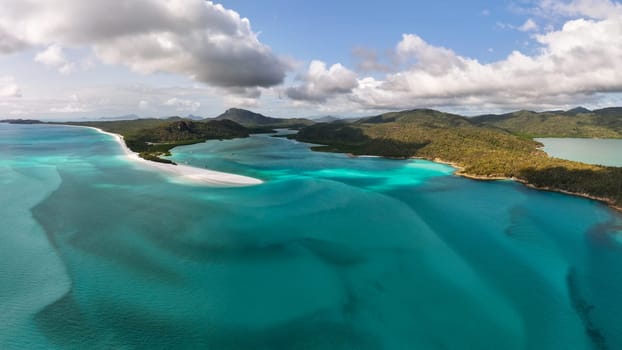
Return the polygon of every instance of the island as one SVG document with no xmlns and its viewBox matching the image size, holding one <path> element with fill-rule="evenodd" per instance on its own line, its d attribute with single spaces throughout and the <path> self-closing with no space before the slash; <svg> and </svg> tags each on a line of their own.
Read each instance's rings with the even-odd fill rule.
<svg viewBox="0 0 622 350">
<path fill-rule="evenodd" d="M 0 123 L 19 124 L 25 124 L 23 125 L 32 124 L 40 124 L 45 123 L 39 120 L 31 119 L 2 119 L 1 121 L 0 119 Z"/>
<path fill-rule="evenodd" d="M 579 110 L 545 112 L 541 113 L 522 111 L 501 115 L 489 115 L 471 118 L 427 109 L 416 109 L 379 115 L 350 122 L 339 121 L 328 123 L 320 123 L 302 128 L 293 138 L 299 141 L 317 144 L 313 149 L 317 151 L 340 152 L 356 155 L 373 155 L 398 158 L 420 158 L 450 164 L 458 169 L 457 175 L 479 180 L 510 179 L 540 190 L 554 191 L 586 197 L 603 202 L 622 211 L 622 168 L 591 165 L 549 157 L 541 148 L 542 144 L 533 140 L 534 137 L 599 137 L 622 138 L 622 109 L 608 109 L 596 111 Z"/>
</svg>

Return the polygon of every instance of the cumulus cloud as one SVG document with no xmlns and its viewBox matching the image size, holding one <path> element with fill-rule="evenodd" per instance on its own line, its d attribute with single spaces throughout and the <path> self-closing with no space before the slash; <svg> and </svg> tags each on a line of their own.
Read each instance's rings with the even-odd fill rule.
<svg viewBox="0 0 622 350">
<path fill-rule="evenodd" d="M 455 52 L 447 48 L 430 45 L 417 35 L 409 34 L 404 34 L 401 40 L 396 47 L 397 58 L 403 63 L 414 63 L 414 68 L 418 68 L 429 72 L 435 75 L 441 74 L 455 67 L 464 68 L 464 61 Z"/>
<path fill-rule="evenodd" d="M 539 27 L 535 21 L 533 19 L 529 18 L 520 26 L 517 29 L 524 32 L 536 31 L 540 28 Z"/>
<path fill-rule="evenodd" d="M 340 104 L 351 109 L 379 109 L 383 110 L 419 107 L 457 107 L 467 110 L 471 108 L 503 110 L 518 108 L 555 108 L 559 106 L 586 104 L 598 104 L 607 93 L 622 93 L 622 12 L 618 12 L 619 4 L 603 0 L 597 5 L 595 1 L 581 0 L 567 3 L 559 10 L 566 14 L 573 13 L 589 17 L 568 20 L 561 28 L 546 27 L 542 33 L 532 35 L 536 48 L 528 54 L 515 50 L 503 59 L 488 63 L 482 63 L 476 59 L 460 55 L 451 49 L 431 44 L 415 34 L 404 34 L 389 56 L 393 64 L 384 76 L 357 76 L 354 83 L 354 73 L 339 64 L 327 69 L 323 62 L 314 61 L 301 79 L 303 84 L 286 90 L 288 97 L 295 101 L 311 101 L 322 104 L 335 97 L 331 104 Z M 540 31 L 539 27 L 535 20 L 529 19 L 520 28 L 525 31 Z M 380 61 L 373 51 L 360 51 L 358 55 L 373 63 Z M 608 16 L 599 19 L 590 17 L 604 13 Z M 332 86 L 342 86 L 336 91 L 331 90 Z"/>
<path fill-rule="evenodd" d="M 170 106 L 175 107 L 175 111 L 186 112 L 194 112 L 198 110 L 201 105 L 200 102 L 187 99 L 183 99 L 175 97 L 171 98 L 164 102 L 164 106 Z"/>
<path fill-rule="evenodd" d="M 540 27 L 532 18 L 528 18 L 522 25 L 516 25 L 499 22 L 496 23 L 497 27 L 501 28 L 502 29 L 508 29 L 517 30 L 523 32 L 534 32 L 539 31 Z"/>
<path fill-rule="evenodd" d="M 19 87 L 16 83 L 14 77 L 0 77 L 0 97 L 21 97 L 21 92 Z"/>
<path fill-rule="evenodd" d="M 13 52 L 21 50 L 27 47 L 27 44 L 19 39 L 14 35 L 0 26 L 0 54 L 4 54 Z"/>
<path fill-rule="evenodd" d="M 53 107 L 49 109 L 49 112 L 56 113 L 75 113 L 84 112 L 88 111 L 88 110 L 74 104 L 68 104 L 61 107 Z"/>
<path fill-rule="evenodd" d="M 622 92 L 622 21 L 617 17 L 599 21 L 581 19 L 569 21 L 560 30 L 534 36 L 541 47 L 539 53 L 531 56 L 515 51 L 503 60 L 486 64 L 481 63 L 474 59 L 461 56 L 450 50 L 430 45 L 416 35 L 405 35 L 395 50 L 405 59 L 413 59 L 415 63 L 407 69 L 387 76 L 382 80 L 367 78 L 359 80 L 359 87 L 354 90 L 352 96 L 357 102 L 373 107 L 401 107 L 423 104 L 430 105 L 482 104 L 511 105 L 549 103 L 565 100 L 570 96 L 583 96 L 600 92 Z"/>
<path fill-rule="evenodd" d="M 577 0 L 571 1 L 549 0 L 541 0 L 537 9 L 539 13 L 544 13 L 550 15 L 560 15 L 569 17 L 578 16 L 586 16 L 595 19 L 603 19 L 622 15 L 622 4 L 608 0 Z"/>
<path fill-rule="evenodd" d="M 76 67 L 75 63 L 68 61 L 63 51 L 63 48 L 58 45 L 50 45 L 47 49 L 38 53 L 35 57 L 35 61 L 58 69 L 62 73 L 64 74 L 72 72 Z"/>
<path fill-rule="evenodd" d="M 218 114 L 226 107 L 222 105 L 216 89 L 199 84 L 195 87 L 173 86 L 157 87 L 141 84 L 115 84 L 107 85 L 88 84 L 90 85 L 67 89 L 56 89 L 40 92 L 35 90 L 19 98 L 0 98 L 0 115 L 9 114 L 13 111 L 19 111 L 21 116 L 47 120 L 99 119 L 103 117 L 115 117 L 134 113 L 146 117 L 158 117 L 174 115 L 184 115 L 191 111 L 194 106 L 200 105 L 195 113 L 204 113 Z M 173 98 L 190 101 L 191 103 L 170 101 L 169 105 L 164 104 Z"/>
<path fill-rule="evenodd" d="M 67 114 L 85 112 L 89 111 L 89 108 L 86 103 L 83 102 L 79 95 L 75 94 L 71 94 L 67 100 L 64 105 L 51 107 L 48 112 L 56 113 L 60 113 Z"/>
<path fill-rule="evenodd" d="M 22 1 L 0 0 L 0 52 L 16 51 L 28 46 L 47 46 L 46 51 L 40 53 L 39 61 L 61 65 L 61 47 L 90 47 L 104 63 L 125 65 L 136 71 L 144 73 L 167 72 L 186 75 L 194 79 L 214 86 L 227 87 L 268 87 L 280 84 L 289 68 L 288 64 L 273 53 L 269 47 L 260 42 L 251 28 L 250 21 L 237 13 L 211 1 L 197 0 L 130 0 L 120 1 L 98 0 L 59 0 L 55 1 L 39 0 Z"/>
<path fill-rule="evenodd" d="M 338 63 L 333 65 L 327 69 L 326 63 L 314 59 L 310 64 L 307 72 L 299 77 L 303 84 L 286 89 L 286 95 L 293 100 L 298 100 L 320 102 L 325 102 L 327 99 L 336 95 L 350 93 L 358 84 L 356 74 Z"/>
<path fill-rule="evenodd" d="M 138 108 L 141 110 L 148 110 L 150 106 L 149 102 L 145 100 L 140 100 L 138 104 Z"/>
</svg>

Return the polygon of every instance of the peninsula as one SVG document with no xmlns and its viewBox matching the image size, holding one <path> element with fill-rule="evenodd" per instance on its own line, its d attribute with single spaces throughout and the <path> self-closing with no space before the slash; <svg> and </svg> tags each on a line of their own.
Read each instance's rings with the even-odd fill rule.
<svg viewBox="0 0 622 350">
<path fill-rule="evenodd" d="M 214 139 L 227 139 L 248 137 L 250 133 L 260 133 L 273 132 L 275 128 L 296 128 L 313 124 L 312 120 L 304 119 L 286 119 L 269 117 L 246 110 L 231 108 L 215 118 L 207 118 L 200 120 L 195 120 L 176 116 L 163 119 L 153 118 L 125 120 L 105 121 L 70 122 L 62 124 L 70 125 L 94 127 L 108 132 L 121 135 L 129 149 L 139 154 L 141 158 L 157 162 L 175 164 L 171 160 L 161 157 L 170 155 L 170 149 L 178 146 L 198 143 Z"/>
<path fill-rule="evenodd" d="M 502 115 L 489 115 L 471 118 L 427 109 L 417 109 L 363 118 L 351 123 L 342 122 L 322 123 L 303 128 L 293 137 L 297 140 L 321 145 L 312 148 L 317 151 L 342 152 L 357 155 L 375 155 L 388 157 L 407 158 L 413 157 L 451 164 L 458 168 L 458 175 L 480 180 L 512 179 L 534 188 L 582 196 L 601 201 L 617 209 L 622 210 L 622 168 L 591 165 L 549 157 L 532 138 L 537 137 L 599 137 L 622 138 L 622 109 L 609 109 L 597 111 L 577 110 L 538 113 L 523 111 Z"/>
</svg>

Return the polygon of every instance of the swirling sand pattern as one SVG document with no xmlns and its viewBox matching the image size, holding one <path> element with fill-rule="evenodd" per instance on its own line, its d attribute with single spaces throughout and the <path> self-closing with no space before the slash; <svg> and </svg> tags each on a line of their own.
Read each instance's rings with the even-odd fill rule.
<svg viewBox="0 0 622 350">
<path fill-rule="evenodd" d="M 622 302 L 613 296 L 622 286 L 618 267 L 622 252 L 613 233 L 620 229 L 620 216 L 598 203 L 578 198 L 529 190 L 510 182 L 481 183 L 452 176 L 453 168 L 429 162 L 360 158 L 310 152 L 307 145 L 265 135 L 230 141 L 215 141 L 174 149 L 174 161 L 267 180 L 262 185 L 239 188 L 215 188 L 174 184 L 154 172 L 137 170 L 121 156 L 112 138 L 84 129 L 61 130 L 68 134 L 48 135 L 45 130 L 38 130 L 61 149 L 44 142 L 38 144 L 57 156 L 70 154 L 72 158 L 55 168 L 56 181 L 49 180 L 51 194 L 45 198 L 20 191 L 38 204 L 14 203 L 26 213 L 33 205 L 31 223 L 39 225 L 48 252 L 62 262 L 62 274 L 68 282 L 40 307 L 26 310 L 26 320 L 1 333 L 2 348 L 68 348 L 351 349 L 534 349 L 586 349 L 622 346 L 621 330 L 611 310 L 621 310 Z M 2 159 L 34 159 L 36 151 L 14 150 Z M 1 286 L 19 282 L 20 276 L 11 275 Z M 14 295 L 13 306 L 31 302 Z M 3 237 L 24 233 L 1 229 Z M 35 263 L 47 264 L 43 256 L 29 259 Z M 33 142 L 29 132 L 20 137 Z M 41 284 L 42 291 L 54 286 Z"/>
</svg>

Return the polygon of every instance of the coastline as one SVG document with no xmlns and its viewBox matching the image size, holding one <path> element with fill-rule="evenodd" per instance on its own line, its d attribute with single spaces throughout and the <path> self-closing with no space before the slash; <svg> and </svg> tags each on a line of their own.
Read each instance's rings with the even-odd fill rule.
<svg viewBox="0 0 622 350">
<path fill-rule="evenodd" d="M 100 133 L 108 135 L 114 138 L 120 146 L 123 151 L 126 158 L 136 165 L 144 169 L 155 170 L 166 174 L 179 182 L 188 182 L 198 184 L 213 186 L 219 186 L 236 187 L 257 185 L 263 183 L 263 181 L 255 178 L 234 174 L 216 171 L 208 169 L 194 167 L 186 165 L 177 165 L 150 161 L 142 158 L 135 152 L 129 149 L 126 144 L 122 135 L 111 133 L 95 127 L 88 126 L 68 125 L 63 126 L 73 126 L 93 129 Z"/>
<path fill-rule="evenodd" d="M 622 206 L 616 205 L 614 201 L 608 198 L 598 197 L 583 193 L 577 193 L 549 187 L 538 187 L 522 179 L 512 177 L 476 175 L 467 173 L 462 165 L 454 162 L 444 160 L 439 158 L 410 157 L 400 159 L 416 159 L 430 161 L 441 164 L 448 165 L 456 169 L 453 175 L 477 181 L 511 181 L 519 183 L 531 189 L 542 191 L 559 193 L 593 200 L 601 203 L 618 212 L 622 213 Z M 360 156 L 349 153 L 345 153 L 350 157 L 371 157 L 366 155 Z M 391 159 L 390 157 L 386 157 L 384 158 Z M 381 157 L 379 156 L 371 156 L 374 157 Z"/>
<path fill-rule="evenodd" d="M 596 201 L 606 205 L 612 209 L 622 213 L 622 206 L 617 206 L 613 200 L 606 198 L 598 197 L 583 193 L 577 193 L 549 187 L 539 187 L 519 178 L 511 177 L 492 177 L 469 174 L 464 171 L 464 167 L 453 162 L 445 161 L 439 158 L 431 159 L 432 160 L 431 161 L 452 166 L 456 169 L 455 175 L 469 179 L 479 181 L 500 181 L 507 180 L 519 183 L 531 189 L 542 191 L 559 193 L 588 199 Z M 423 158 L 413 157 L 413 159 L 421 159 L 430 160 Z"/>
</svg>

